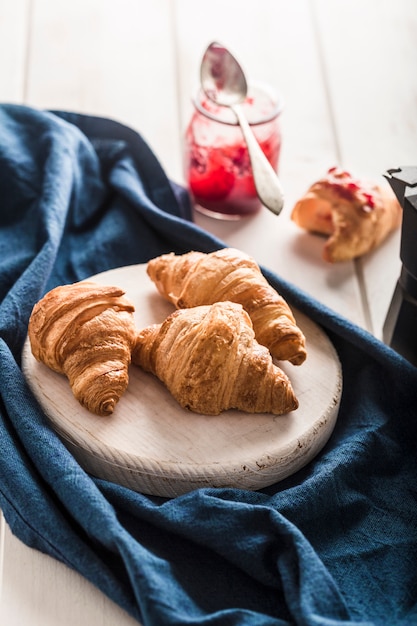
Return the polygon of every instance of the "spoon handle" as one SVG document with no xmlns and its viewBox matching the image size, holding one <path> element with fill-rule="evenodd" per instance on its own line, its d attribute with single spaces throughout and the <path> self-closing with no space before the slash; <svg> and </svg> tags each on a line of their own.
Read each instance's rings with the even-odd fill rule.
<svg viewBox="0 0 417 626">
<path fill-rule="evenodd" d="M 273 212 L 274 214 L 279 215 L 284 205 L 284 199 L 281 185 L 276 173 L 268 160 L 262 151 L 242 110 L 239 105 L 231 105 L 231 108 L 234 112 L 237 118 L 247 145 L 252 168 L 252 172 L 256 189 L 259 197 L 264 206 Z"/>
</svg>

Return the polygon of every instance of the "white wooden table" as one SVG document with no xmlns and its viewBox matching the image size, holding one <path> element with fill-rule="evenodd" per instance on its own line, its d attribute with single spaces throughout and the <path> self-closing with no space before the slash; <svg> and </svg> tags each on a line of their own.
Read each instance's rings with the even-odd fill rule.
<svg viewBox="0 0 417 626">
<path fill-rule="evenodd" d="M 115 118 L 142 133 L 172 179 L 182 183 L 182 136 L 191 110 L 190 97 L 198 83 L 199 62 L 206 46 L 214 38 L 233 48 L 251 78 L 271 83 L 283 94 L 285 105 L 282 122 L 284 140 L 279 173 L 286 193 L 286 207 L 278 219 L 264 208 L 257 216 L 240 222 L 222 222 L 196 215 L 196 222 L 228 243 L 252 254 L 259 262 L 299 286 L 331 308 L 379 336 L 399 271 L 399 232 L 391 236 L 381 248 L 358 261 L 330 267 L 321 260 L 322 239 L 302 233 L 288 218 L 294 201 L 331 165 L 339 164 L 357 174 L 382 180 L 382 173 L 392 167 L 417 164 L 417 2 L 413 0 L 229 0 L 66 0 L 0 0 L 0 101 L 77 111 Z M 137 623 L 81 577 L 59 563 L 23 545 L 12 534 L 5 521 L 0 520 L 0 623 L 9 626 L 127 625 Z"/>
</svg>

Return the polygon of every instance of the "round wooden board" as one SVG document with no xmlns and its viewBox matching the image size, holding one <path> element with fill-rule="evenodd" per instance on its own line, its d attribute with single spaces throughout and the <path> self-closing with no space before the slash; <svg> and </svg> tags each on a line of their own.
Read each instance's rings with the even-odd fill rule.
<svg viewBox="0 0 417 626">
<path fill-rule="evenodd" d="M 285 363 L 278 364 L 290 377 L 300 405 L 296 411 L 282 416 L 267 414 L 248 414 L 233 410 L 214 416 L 199 415 L 181 408 L 158 379 L 135 366 L 131 366 L 129 386 L 110 417 L 98 417 L 84 409 L 73 396 L 66 377 L 57 374 L 34 359 L 27 338 L 23 352 L 23 370 L 30 386 L 56 431 L 83 468 L 91 474 L 151 495 L 173 497 L 200 487 L 233 487 L 254 490 L 265 487 L 283 479 L 307 464 L 322 448 L 330 436 L 336 422 L 342 387 L 341 367 L 335 350 L 327 336 L 319 327 L 300 312 L 295 311 L 297 322 L 306 335 L 308 355 L 306 362 L 298 367 Z M 146 264 L 115 269 L 89 278 L 101 284 L 116 285 L 124 289 L 136 308 L 135 318 L 138 328 L 163 321 L 175 308 L 160 296 L 146 273 Z"/>
</svg>

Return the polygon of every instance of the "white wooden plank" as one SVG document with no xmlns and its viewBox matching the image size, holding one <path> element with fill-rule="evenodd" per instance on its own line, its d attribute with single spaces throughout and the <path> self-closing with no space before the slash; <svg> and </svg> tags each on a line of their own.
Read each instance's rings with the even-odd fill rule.
<svg viewBox="0 0 417 626">
<path fill-rule="evenodd" d="M 290 221 L 290 212 L 295 202 L 311 183 L 338 160 L 337 144 L 328 103 L 310 4 L 307 0 L 289 3 L 284 0 L 262 0 L 262 11 L 258 2 L 252 1 L 242 3 L 238 0 L 213 0 L 209 3 L 192 0 L 177 0 L 175 5 L 178 46 L 180 95 L 183 133 L 190 113 L 190 97 L 198 85 L 200 60 L 206 46 L 213 40 L 219 40 L 232 49 L 244 67 L 249 79 L 267 82 L 283 94 L 285 105 L 282 117 L 283 145 L 279 170 L 286 197 L 284 212 L 277 218 L 265 209 L 257 216 L 240 222 L 225 223 L 197 215 L 196 222 L 219 236 L 229 245 L 244 249 L 261 263 L 307 291 L 328 306 L 361 325 L 365 324 L 353 263 L 334 266 L 327 265 L 321 258 L 322 239 L 304 233 Z"/>
<path fill-rule="evenodd" d="M 113 626 L 117 624 L 121 626 L 138 626 L 139 622 L 134 619 L 80 575 L 49 556 L 28 548 L 15 537 L 6 524 L 5 533 L 5 565 L 0 606 L 0 623 L 9 626 L 66 626 L 100 624 L 100 626 Z"/>
<path fill-rule="evenodd" d="M 28 34 L 28 22 L 30 15 L 30 0 L 0 0 L 0 102 L 22 102 L 24 98 L 25 84 L 25 73 L 27 56 Z"/>
<path fill-rule="evenodd" d="M 340 141 L 343 165 L 353 167 L 366 175 L 379 177 L 388 168 L 397 166 L 417 157 L 417 147 L 415 139 L 417 131 L 416 111 L 417 57 L 417 6 L 413 0 L 361 0 L 341 1 L 315 0 L 326 69 L 329 79 L 329 88 Z"/>
<path fill-rule="evenodd" d="M 33 106 L 70 110 L 113 118 L 138 130 L 149 143 L 171 177 L 178 178 L 181 169 L 177 115 L 175 59 L 171 32 L 171 10 L 169 0 L 156 0 L 151 3 L 144 0 L 74 0 L 69 3 L 64 0 L 34 0 L 33 19 L 27 100 Z"/>
<path fill-rule="evenodd" d="M 417 6 L 413 0 L 353 0 L 349 2 L 320 0 L 315 0 L 329 91 L 334 113 L 343 165 L 358 174 L 383 182 L 382 174 L 389 168 L 417 164 L 417 119 L 416 115 L 417 73 Z M 399 254 L 400 232 L 392 235 L 381 248 L 358 261 L 358 272 L 363 274 L 374 334 L 379 337 L 400 268 Z"/>
</svg>

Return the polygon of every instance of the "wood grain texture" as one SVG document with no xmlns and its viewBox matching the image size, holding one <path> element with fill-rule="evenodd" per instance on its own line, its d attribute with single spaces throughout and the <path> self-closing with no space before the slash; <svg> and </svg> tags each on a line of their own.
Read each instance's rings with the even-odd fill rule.
<svg viewBox="0 0 417 626">
<path fill-rule="evenodd" d="M 306 336 L 308 357 L 302 366 L 296 367 L 286 363 L 279 364 L 290 378 L 300 405 L 297 410 L 286 415 L 252 414 L 231 410 L 216 416 L 201 415 L 182 409 L 161 382 L 135 365 L 130 368 L 129 386 L 110 417 L 105 418 L 94 415 L 83 408 L 73 396 L 66 378 L 55 373 L 33 358 L 28 340 L 24 348 L 22 367 L 29 384 L 55 429 L 82 466 L 94 475 L 152 495 L 174 497 L 200 487 L 233 487 L 247 489 L 259 489 L 272 484 L 292 474 L 310 461 L 326 443 L 335 425 L 342 388 L 341 366 L 333 346 L 323 331 L 301 313 L 295 313 L 297 321 Z M 136 325 L 139 329 L 162 321 L 175 309 L 161 297 L 146 272 L 146 265 L 136 265 L 109 271 L 89 278 L 97 283 L 121 287 L 135 306 Z"/>
<path fill-rule="evenodd" d="M 40 108 L 69 110 L 113 118 L 131 127 L 141 133 L 172 177 L 180 178 L 181 168 L 180 136 L 178 126 L 176 71 L 171 16 L 172 8 L 168 0 L 155 0 L 151 3 L 144 0 L 75 0 L 68 4 L 51 0 L 34 0 L 31 46 L 28 73 L 27 102 Z"/>
<path fill-rule="evenodd" d="M 27 60 L 30 35 L 30 0 L 17 0 L 13 2 L 9 0 L 0 0 L 0 102 L 22 102 L 25 97 L 25 93 L 27 73 Z"/>
<path fill-rule="evenodd" d="M 139 622 L 129 615 L 82 576 L 57 560 L 26 546 L 16 538 L 6 525 L 5 530 L 4 571 L 0 608 L 0 624 L 7 626 L 74 626 L 74 624 L 90 626 L 138 626 Z"/>
</svg>

